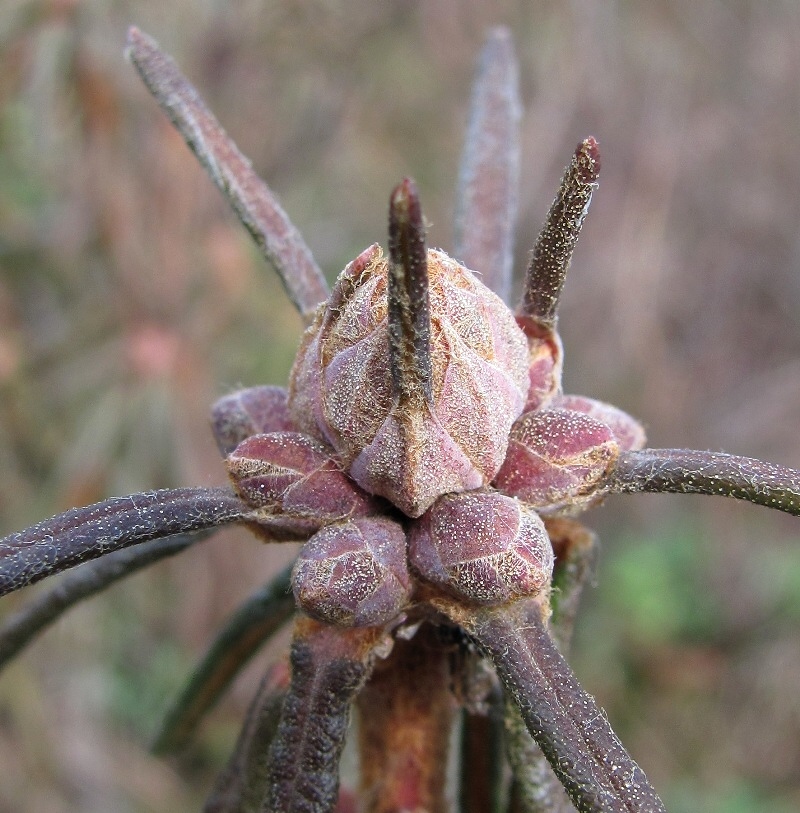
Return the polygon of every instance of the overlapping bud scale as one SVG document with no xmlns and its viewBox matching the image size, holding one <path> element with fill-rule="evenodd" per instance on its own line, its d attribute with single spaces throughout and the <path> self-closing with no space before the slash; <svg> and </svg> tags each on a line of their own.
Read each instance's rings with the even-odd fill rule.
<svg viewBox="0 0 800 813">
<path fill-rule="evenodd" d="M 548 588 L 553 568 L 553 551 L 543 522 L 536 512 L 516 499 L 488 490 L 480 490 L 467 493 L 444 495 L 418 520 L 413 524 L 409 534 L 409 560 L 416 571 L 426 580 L 471 603 L 486 605 L 505 603 L 521 597 L 535 595 Z"/>
<path fill-rule="evenodd" d="M 411 594 L 411 579 L 407 568 L 405 533 L 401 525 L 386 517 L 361 517 L 353 520 L 324 527 L 305 543 L 295 564 L 292 577 L 293 589 L 299 607 L 317 619 L 341 626 L 368 626 L 386 623 L 397 617 L 408 602 Z"/>
<path fill-rule="evenodd" d="M 431 250 L 427 254 L 431 321 L 432 398 L 406 407 L 394 393 L 388 360 L 387 309 L 387 262 L 378 246 L 371 246 L 349 265 L 337 280 L 331 300 L 307 333 L 291 376 L 289 410 L 297 426 L 331 444 L 355 481 L 366 491 L 384 496 L 409 516 L 418 517 L 442 494 L 479 488 L 493 479 L 505 456 L 509 429 L 523 409 L 528 389 L 528 342 L 507 307 L 471 273 L 442 252 Z"/>
<path fill-rule="evenodd" d="M 253 526 L 270 539 L 279 540 L 305 539 L 326 524 L 357 516 L 364 516 L 381 510 L 374 499 L 359 488 L 341 469 L 328 447 L 311 437 L 295 432 L 275 432 L 248 437 L 227 458 L 228 471 L 236 491 L 254 509 Z"/>
<path fill-rule="evenodd" d="M 576 513 L 585 509 L 595 502 L 597 487 L 613 466 L 621 450 L 640 448 L 645 443 L 644 431 L 639 423 L 622 411 L 604 403 L 580 396 L 558 396 L 548 408 L 526 412 L 515 423 L 511 430 L 507 456 L 494 482 L 499 489 L 522 500 L 544 514 Z"/>
</svg>

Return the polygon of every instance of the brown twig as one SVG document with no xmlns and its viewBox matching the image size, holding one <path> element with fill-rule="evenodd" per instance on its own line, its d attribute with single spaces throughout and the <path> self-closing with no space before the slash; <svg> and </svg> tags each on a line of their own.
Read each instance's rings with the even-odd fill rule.
<svg viewBox="0 0 800 813">
<path fill-rule="evenodd" d="M 504 699 L 500 685 L 496 683 L 486 700 L 487 710 L 481 714 L 471 713 L 466 709 L 462 716 L 460 813 L 499 813 L 503 810 L 508 785 L 504 757 L 504 743 L 507 731 L 504 718 Z"/>
<path fill-rule="evenodd" d="M 429 813 L 445 813 L 449 808 L 446 795 L 447 754 L 455 710 L 455 701 L 450 689 L 449 651 L 443 645 L 434 626 L 425 624 L 410 641 L 396 640 L 391 657 L 381 664 L 358 698 L 359 718 L 359 744 L 363 809 L 369 813 L 394 813 L 401 810 L 423 810 Z"/>
</svg>

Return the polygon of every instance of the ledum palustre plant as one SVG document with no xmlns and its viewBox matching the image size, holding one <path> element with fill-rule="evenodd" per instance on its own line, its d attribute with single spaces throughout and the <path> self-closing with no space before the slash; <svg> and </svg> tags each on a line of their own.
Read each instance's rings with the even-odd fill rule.
<svg viewBox="0 0 800 813">
<path fill-rule="evenodd" d="M 420 200 L 413 180 L 403 179 L 389 195 L 388 247 L 370 246 L 349 263 L 330 290 L 307 247 L 276 201 L 173 63 L 148 36 L 132 28 L 128 53 L 136 69 L 278 272 L 291 300 L 308 325 L 287 388 L 257 387 L 232 393 L 212 407 L 212 424 L 233 488 L 176 488 L 131 495 L 66 512 L 0 540 L 0 595 L 82 564 L 36 596 L 0 627 L 0 666 L 70 606 L 151 563 L 184 550 L 225 524 L 244 524 L 265 541 L 304 540 L 295 565 L 248 599 L 214 641 L 163 724 L 155 748 L 166 753 L 183 745 L 210 706 L 261 644 L 290 622 L 294 630 L 290 656 L 271 666 L 248 713 L 235 751 L 207 800 L 206 811 L 471 811 L 659 811 L 665 807 L 592 698 L 580 687 L 565 659 L 582 586 L 590 575 L 596 540 L 574 517 L 612 493 L 671 492 L 720 494 L 800 515 L 800 471 L 704 450 L 648 449 L 639 422 L 609 404 L 561 391 L 562 349 L 557 330 L 557 301 L 600 171 L 599 145 L 590 137 L 577 146 L 531 256 L 520 303 L 510 308 L 520 109 L 513 47 L 505 29 L 492 31 L 480 60 L 459 180 L 454 257 L 427 248 Z M 340 783 L 338 766 L 355 705 L 359 775 Z"/>
</svg>

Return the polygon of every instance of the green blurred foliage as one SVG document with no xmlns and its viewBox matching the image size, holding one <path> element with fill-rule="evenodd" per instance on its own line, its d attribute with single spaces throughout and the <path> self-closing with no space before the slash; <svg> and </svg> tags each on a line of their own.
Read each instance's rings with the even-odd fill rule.
<svg viewBox="0 0 800 813">
<path fill-rule="evenodd" d="M 384 240 L 387 193 L 404 174 L 418 178 L 433 245 L 449 247 L 455 181 L 473 62 L 488 25 L 506 22 L 516 34 L 525 107 L 517 267 L 521 269 L 574 144 L 591 132 L 600 139 L 604 169 L 561 308 L 567 388 L 616 403 L 646 421 L 652 445 L 712 448 L 800 464 L 800 167 L 793 148 L 800 114 L 800 6 L 790 2 L 500 0 L 496 3 L 313 0 L 152 3 L 138 0 L 8 0 L 0 6 L 0 534 L 76 504 L 157 486 L 222 483 L 225 477 L 206 423 L 213 399 L 239 386 L 284 382 L 302 329 L 279 285 L 121 55 L 128 24 L 137 23 L 172 53 L 279 197 L 330 278 L 371 241 Z M 578 630 L 574 661 L 581 677 L 601 699 L 624 740 L 676 810 L 800 809 L 800 569 L 797 520 L 713 500 L 642 496 L 616 499 L 587 518 L 603 539 L 601 563 Z M 292 547 L 265 548 L 244 534 L 228 533 L 72 612 L 0 677 L 0 809 L 16 812 L 196 810 L 263 669 L 263 659 L 247 672 L 201 734 L 198 750 L 181 764 L 150 758 L 143 747 L 162 707 L 228 611 L 295 551 Z M 24 602 L 25 594 L 4 600 L 2 613 Z"/>
</svg>

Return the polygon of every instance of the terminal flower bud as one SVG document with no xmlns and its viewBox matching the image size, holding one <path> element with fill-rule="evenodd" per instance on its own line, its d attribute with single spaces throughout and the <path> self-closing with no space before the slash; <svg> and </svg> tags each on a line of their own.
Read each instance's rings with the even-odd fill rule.
<svg viewBox="0 0 800 813">
<path fill-rule="evenodd" d="M 418 517 L 442 494 L 478 488 L 490 482 L 503 462 L 511 424 L 522 413 L 528 389 L 528 350 L 526 337 L 503 302 L 477 279 L 474 274 L 440 251 L 426 252 L 430 317 L 430 366 L 426 387 L 404 393 L 395 381 L 391 365 L 387 287 L 390 267 L 377 245 L 364 252 L 339 276 L 330 302 L 306 334 L 291 377 L 289 411 L 298 428 L 316 435 L 332 445 L 355 481 L 368 492 L 384 496 L 409 516 Z"/>
<path fill-rule="evenodd" d="M 254 523 L 271 539 L 285 540 L 306 538 L 325 524 L 379 511 L 374 500 L 350 480 L 337 463 L 330 449 L 318 441 L 296 432 L 274 432 L 251 436 L 238 445 L 227 458 L 228 471 L 238 495 L 256 510 Z"/>
<path fill-rule="evenodd" d="M 444 495 L 413 525 L 409 535 L 409 560 L 413 568 L 426 580 L 469 602 L 482 605 L 502 604 L 524 596 L 532 596 L 548 588 L 553 568 L 553 551 L 543 522 L 536 512 L 516 499 L 488 490 Z"/>
<path fill-rule="evenodd" d="M 286 388 L 274 386 L 258 386 L 236 391 L 219 399 L 212 408 L 212 429 L 221 452 L 226 455 L 235 449 L 240 442 L 253 435 L 272 432 L 293 431 L 294 427 L 289 417 L 287 404 L 288 394 Z"/>
<path fill-rule="evenodd" d="M 513 495 L 540 511 L 569 513 L 571 509 L 583 509 L 592 501 L 594 488 L 598 485 L 619 455 L 620 446 L 610 426 L 583 412 L 559 407 L 525 413 L 512 427 L 507 456 L 495 480 L 495 485 L 506 493 Z"/>
<path fill-rule="evenodd" d="M 293 570 L 292 580 L 295 597 L 300 608 L 316 619 L 341 626 L 370 626 L 388 623 L 400 613 L 409 601 L 412 585 L 407 566 L 405 532 L 399 523 L 384 517 L 361 517 L 349 521 L 324 527 L 310 538 L 302 548 Z"/>
</svg>

